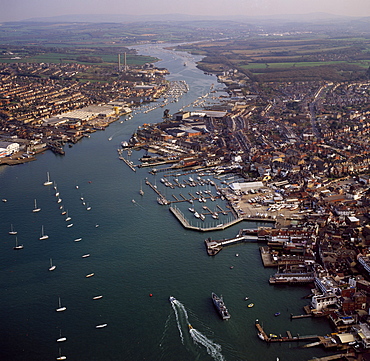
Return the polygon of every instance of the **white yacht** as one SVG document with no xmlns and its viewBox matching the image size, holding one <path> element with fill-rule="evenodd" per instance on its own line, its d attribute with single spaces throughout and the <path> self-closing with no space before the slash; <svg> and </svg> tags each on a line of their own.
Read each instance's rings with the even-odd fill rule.
<svg viewBox="0 0 370 361">
<path fill-rule="evenodd" d="M 35 198 L 34 203 L 34 209 L 31 211 L 34 213 L 38 212 L 42 209 L 38 207 L 37 206 L 37 202 Z"/>
<path fill-rule="evenodd" d="M 59 296 L 58 307 L 56 310 L 57 312 L 61 312 L 66 310 L 66 307 L 62 306 L 61 305 L 61 300 Z"/>
<path fill-rule="evenodd" d="M 52 180 L 51 182 L 50 179 L 49 172 L 47 172 L 47 181 L 46 181 L 43 183 L 45 187 L 46 186 L 51 185 L 52 184 Z"/>
<path fill-rule="evenodd" d="M 41 232 L 41 236 L 39 238 L 40 240 L 44 240 L 49 238 L 49 236 L 45 234 L 44 233 L 44 226 L 42 226 Z"/>
</svg>

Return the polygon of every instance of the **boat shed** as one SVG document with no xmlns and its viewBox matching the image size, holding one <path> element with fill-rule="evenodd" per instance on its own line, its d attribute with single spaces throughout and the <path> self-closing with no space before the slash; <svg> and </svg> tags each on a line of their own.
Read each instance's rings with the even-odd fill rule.
<svg viewBox="0 0 370 361">
<path fill-rule="evenodd" d="M 255 190 L 257 190 L 264 187 L 264 186 L 263 182 L 257 181 L 259 182 L 250 182 L 234 183 L 230 184 L 230 188 L 235 192 L 246 192 L 252 189 Z"/>
<path fill-rule="evenodd" d="M 0 141 L 0 157 L 5 157 L 10 155 L 19 151 L 19 143 L 3 141 Z"/>
<path fill-rule="evenodd" d="M 353 334 L 349 333 L 341 333 L 343 334 L 338 334 L 337 336 L 341 344 L 347 344 L 351 342 L 355 341 L 355 338 Z"/>
</svg>

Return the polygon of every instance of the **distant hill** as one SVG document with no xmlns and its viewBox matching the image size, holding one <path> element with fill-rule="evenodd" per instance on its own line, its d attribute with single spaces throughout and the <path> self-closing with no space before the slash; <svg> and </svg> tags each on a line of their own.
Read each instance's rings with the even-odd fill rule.
<svg viewBox="0 0 370 361">
<path fill-rule="evenodd" d="M 358 19 L 368 20 L 368 18 L 360 18 L 336 15 L 325 13 L 310 13 L 308 14 L 294 14 L 282 15 L 260 16 L 242 16 L 238 15 L 232 16 L 216 16 L 200 15 L 178 14 L 166 14 L 144 15 L 114 14 L 103 14 L 99 15 L 95 14 L 81 14 L 63 15 L 51 17 L 43 17 L 33 18 L 22 20 L 29 22 L 78 22 L 101 23 L 107 22 L 110 23 L 138 22 L 155 21 L 181 21 L 220 20 L 228 20 L 255 23 L 267 22 L 272 21 L 279 23 L 292 22 L 307 22 L 305 23 L 320 22 L 347 21 Z"/>
</svg>

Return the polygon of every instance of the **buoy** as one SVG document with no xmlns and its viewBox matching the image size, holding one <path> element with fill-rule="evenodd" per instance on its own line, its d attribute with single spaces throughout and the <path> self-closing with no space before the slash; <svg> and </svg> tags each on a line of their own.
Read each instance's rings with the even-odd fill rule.
<svg viewBox="0 0 370 361">
<path fill-rule="evenodd" d="M 154 295 L 151 293 L 148 295 L 151 297 Z"/>
</svg>

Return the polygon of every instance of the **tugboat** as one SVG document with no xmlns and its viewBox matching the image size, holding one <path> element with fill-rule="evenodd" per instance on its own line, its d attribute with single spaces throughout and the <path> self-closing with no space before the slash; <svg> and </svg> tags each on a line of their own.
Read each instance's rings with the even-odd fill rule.
<svg viewBox="0 0 370 361">
<path fill-rule="evenodd" d="M 215 293 L 212 292 L 212 300 L 215 306 L 223 320 L 226 320 L 230 318 L 230 315 L 225 305 L 222 297 L 218 297 Z"/>
</svg>

